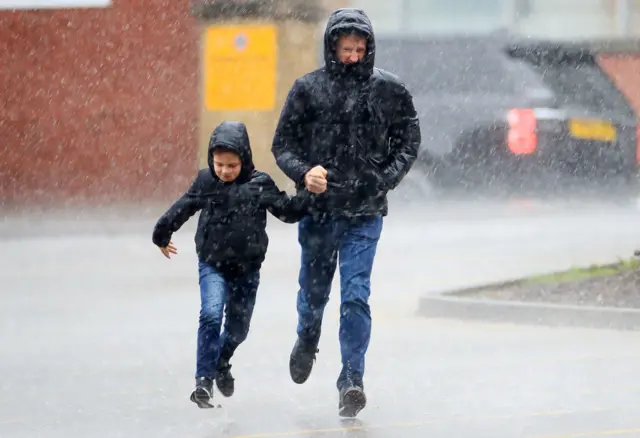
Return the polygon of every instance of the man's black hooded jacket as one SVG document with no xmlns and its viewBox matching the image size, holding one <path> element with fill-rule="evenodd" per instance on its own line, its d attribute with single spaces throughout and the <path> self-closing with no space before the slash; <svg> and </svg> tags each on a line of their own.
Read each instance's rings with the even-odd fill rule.
<svg viewBox="0 0 640 438">
<path fill-rule="evenodd" d="M 411 94 L 395 75 L 374 67 L 375 53 L 375 39 L 371 22 L 362 10 L 350 8 L 336 10 L 328 20 L 324 37 L 325 66 L 296 80 L 289 93 L 281 113 L 271 148 L 278 165 L 288 177 L 294 181 L 298 190 L 304 190 L 304 176 L 313 166 L 320 165 L 327 169 L 328 188 L 326 192 L 311 196 L 311 208 L 316 211 L 345 216 L 387 214 L 387 192 L 395 188 L 410 169 L 416 158 L 421 140 L 419 123 Z M 336 55 L 336 42 L 339 36 L 350 32 L 367 37 L 367 51 L 363 60 L 355 64 L 347 65 L 339 62 Z"/>
<path fill-rule="evenodd" d="M 289 197 L 286 192 L 280 191 L 269 175 L 254 168 L 248 133 L 243 123 L 226 121 L 220 124 L 212 133 L 208 150 L 208 168 L 200 170 L 190 188 L 164 213 L 155 226 L 152 237 L 153 243 L 160 247 L 166 247 L 172 236 L 191 216 L 200 211 L 195 240 L 197 254 L 199 259 L 216 267 L 227 277 L 240 275 L 259 268 L 264 260 L 268 245 L 268 237 L 266 233 L 267 210 L 284 222 L 292 223 L 298 221 L 306 213 L 300 197 Z M 213 150 L 220 147 L 235 151 L 241 159 L 242 169 L 237 179 L 230 183 L 224 183 L 216 176 L 213 165 Z"/>
</svg>

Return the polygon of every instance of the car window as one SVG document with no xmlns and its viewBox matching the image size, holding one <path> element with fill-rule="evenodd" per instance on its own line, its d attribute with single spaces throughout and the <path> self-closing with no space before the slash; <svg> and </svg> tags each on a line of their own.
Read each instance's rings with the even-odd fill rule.
<svg viewBox="0 0 640 438">
<path fill-rule="evenodd" d="M 576 50 L 566 51 L 560 48 L 547 49 L 543 48 L 523 49 L 507 49 L 508 55 L 516 61 L 523 63 L 537 75 L 545 85 L 553 91 L 560 105 L 564 107 L 573 107 L 598 112 L 604 111 L 620 113 L 633 117 L 633 111 L 621 93 L 611 81 L 607 74 L 602 70 L 593 54 L 589 52 Z"/>
<path fill-rule="evenodd" d="M 515 89 L 515 81 L 510 75 L 504 55 L 490 46 L 471 42 L 440 43 L 420 42 L 392 42 L 384 41 L 377 42 L 376 59 L 376 66 L 397 74 L 407 85 L 413 94 L 437 93 L 459 95 L 512 93 Z"/>
</svg>

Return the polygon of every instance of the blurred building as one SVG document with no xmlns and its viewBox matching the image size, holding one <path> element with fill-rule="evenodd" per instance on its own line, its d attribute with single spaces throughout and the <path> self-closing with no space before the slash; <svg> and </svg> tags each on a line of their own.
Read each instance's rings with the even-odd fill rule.
<svg viewBox="0 0 640 438">
<path fill-rule="evenodd" d="M 508 29 L 522 34 L 557 39 L 576 39 L 640 37 L 640 1 L 636 0 L 398 0 L 394 1 L 382 0 L 352 0 L 351 5 L 365 9 L 370 16 L 378 33 L 385 34 L 431 34 L 486 33 L 500 29 Z"/>
<path fill-rule="evenodd" d="M 103 203 L 113 201 L 165 201 L 178 195 L 187 188 L 200 163 L 198 155 L 201 121 L 200 51 L 203 22 L 195 16 L 193 8 L 199 0 L 0 0 L 0 52 L 3 58 L 0 73 L 3 104 L 0 109 L 0 210 L 10 205 L 41 204 Z M 284 67 L 302 60 L 303 51 L 280 52 Z M 294 43 L 308 38 L 296 34 L 295 24 L 282 37 Z M 339 7 L 341 2 L 327 0 L 327 7 Z M 316 53 L 306 56 L 314 68 Z M 254 138 L 255 142 L 267 144 L 268 138 Z M 253 0 L 235 0 L 247 5 Z M 232 114 L 230 116 L 244 119 L 244 115 Z"/>
<path fill-rule="evenodd" d="M 3 57 L 0 72 L 4 105 L 0 105 L 0 207 L 14 204 L 97 202 L 168 200 L 181 193 L 188 185 L 199 164 L 200 130 L 211 128 L 202 124 L 200 43 L 203 22 L 193 15 L 192 5 L 198 0 L 0 0 L 0 8 L 32 6 L 28 10 L 0 11 L 0 51 Z M 278 101 L 259 131 L 269 133 L 293 74 L 314 68 L 320 37 L 328 11 L 343 6 L 361 6 L 371 17 L 378 35 L 486 32 L 505 27 L 526 34 L 558 38 L 602 39 L 627 43 L 640 36 L 640 0 L 317 0 L 327 10 L 318 18 L 315 42 L 306 43 L 313 33 L 290 17 L 276 20 L 289 20 L 279 38 L 289 46 L 285 52 L 279 51 Z M 640 56 L 635 44 L 608 46 L 602 55 L 603 65 L 640 110 Z M 258 163 L 269 163 L 269 135 L 255 136 Z M 307 5 L 315 0 L 278 0 L 287 9 L 286 1 Z M 246 113 L 229 113 L 229 117 L 252 118 Z M 59 9 L 63 6 L 93 6 L 88 8 Z M 247 4 L 258 0 L 230 0 Z"/>
</svg>

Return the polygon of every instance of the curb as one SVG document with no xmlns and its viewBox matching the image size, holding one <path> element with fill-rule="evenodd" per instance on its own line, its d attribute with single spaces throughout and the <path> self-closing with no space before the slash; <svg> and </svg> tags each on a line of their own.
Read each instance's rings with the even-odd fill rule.
<svg viewBox="0 0 640 438">
<path fill-rule="evenodd" d="M 455 297 L 450 295 L 465 293 L 504 286 L 505 282 L 497 285 L 491 285 L 421 297 L 418 306 L 417 316 L 431 318 L 446 318 L 529 325 L 541 325 L 555 327 L 573 327 L 584 328 L 640 331 L 640 309 L 584 306 L 549 304 L 487 299 L 479 299 Z"/>
</svg>

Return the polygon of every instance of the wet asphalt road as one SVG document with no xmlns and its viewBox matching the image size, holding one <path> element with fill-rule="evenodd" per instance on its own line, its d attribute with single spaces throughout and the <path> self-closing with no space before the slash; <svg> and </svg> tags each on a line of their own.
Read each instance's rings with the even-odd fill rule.
<svg viewBox="0 0 640 438">
<path fill-rule="evenodd" d="M 488 324 L 462 321 L 421 319 L 414 316 L 418 295 L 457 287 L 628 256 L 640 243 L 640 212 L 633 197 L 606 200 L 519 200 L 483 202 L 432 202 L 415 209 L 397 208 L 386 221 L 374 275 L 372 303 L 374 325 L 365 381 L 369 404 L 356 421 L 338 419 L 335 383 L 340 364 L 337 339 L 338 289 L 333 294 L 326 313 L 318 361 L 309 382 L 300 386 L 289 381 L 287 358 L 295 337 L 295 297 L 299 251 L 294 226 L 270 223 L 272 246 L 265 266 L 251 333 L 233 360 L 237 391 L 232 399 L 216 398 L 223 408 L 201 411 L 188 401 L 194 368 L 198 299 L 192 223 L 175 236 L 181 255 L 168 262 L 150 243 L 151 216 L 135 217 L 120 225 L 115 220 L 83 218 L 80 222 L 50 217 L 45 221 L 7 217 L 0 226 L 3 252 L 0 258 L 1 297 L 0 324 L 0 437 L 265 437 L 390 437 L 557 438 L 621 436 L 640 437 L 640 333 Z"/>
</svg>

